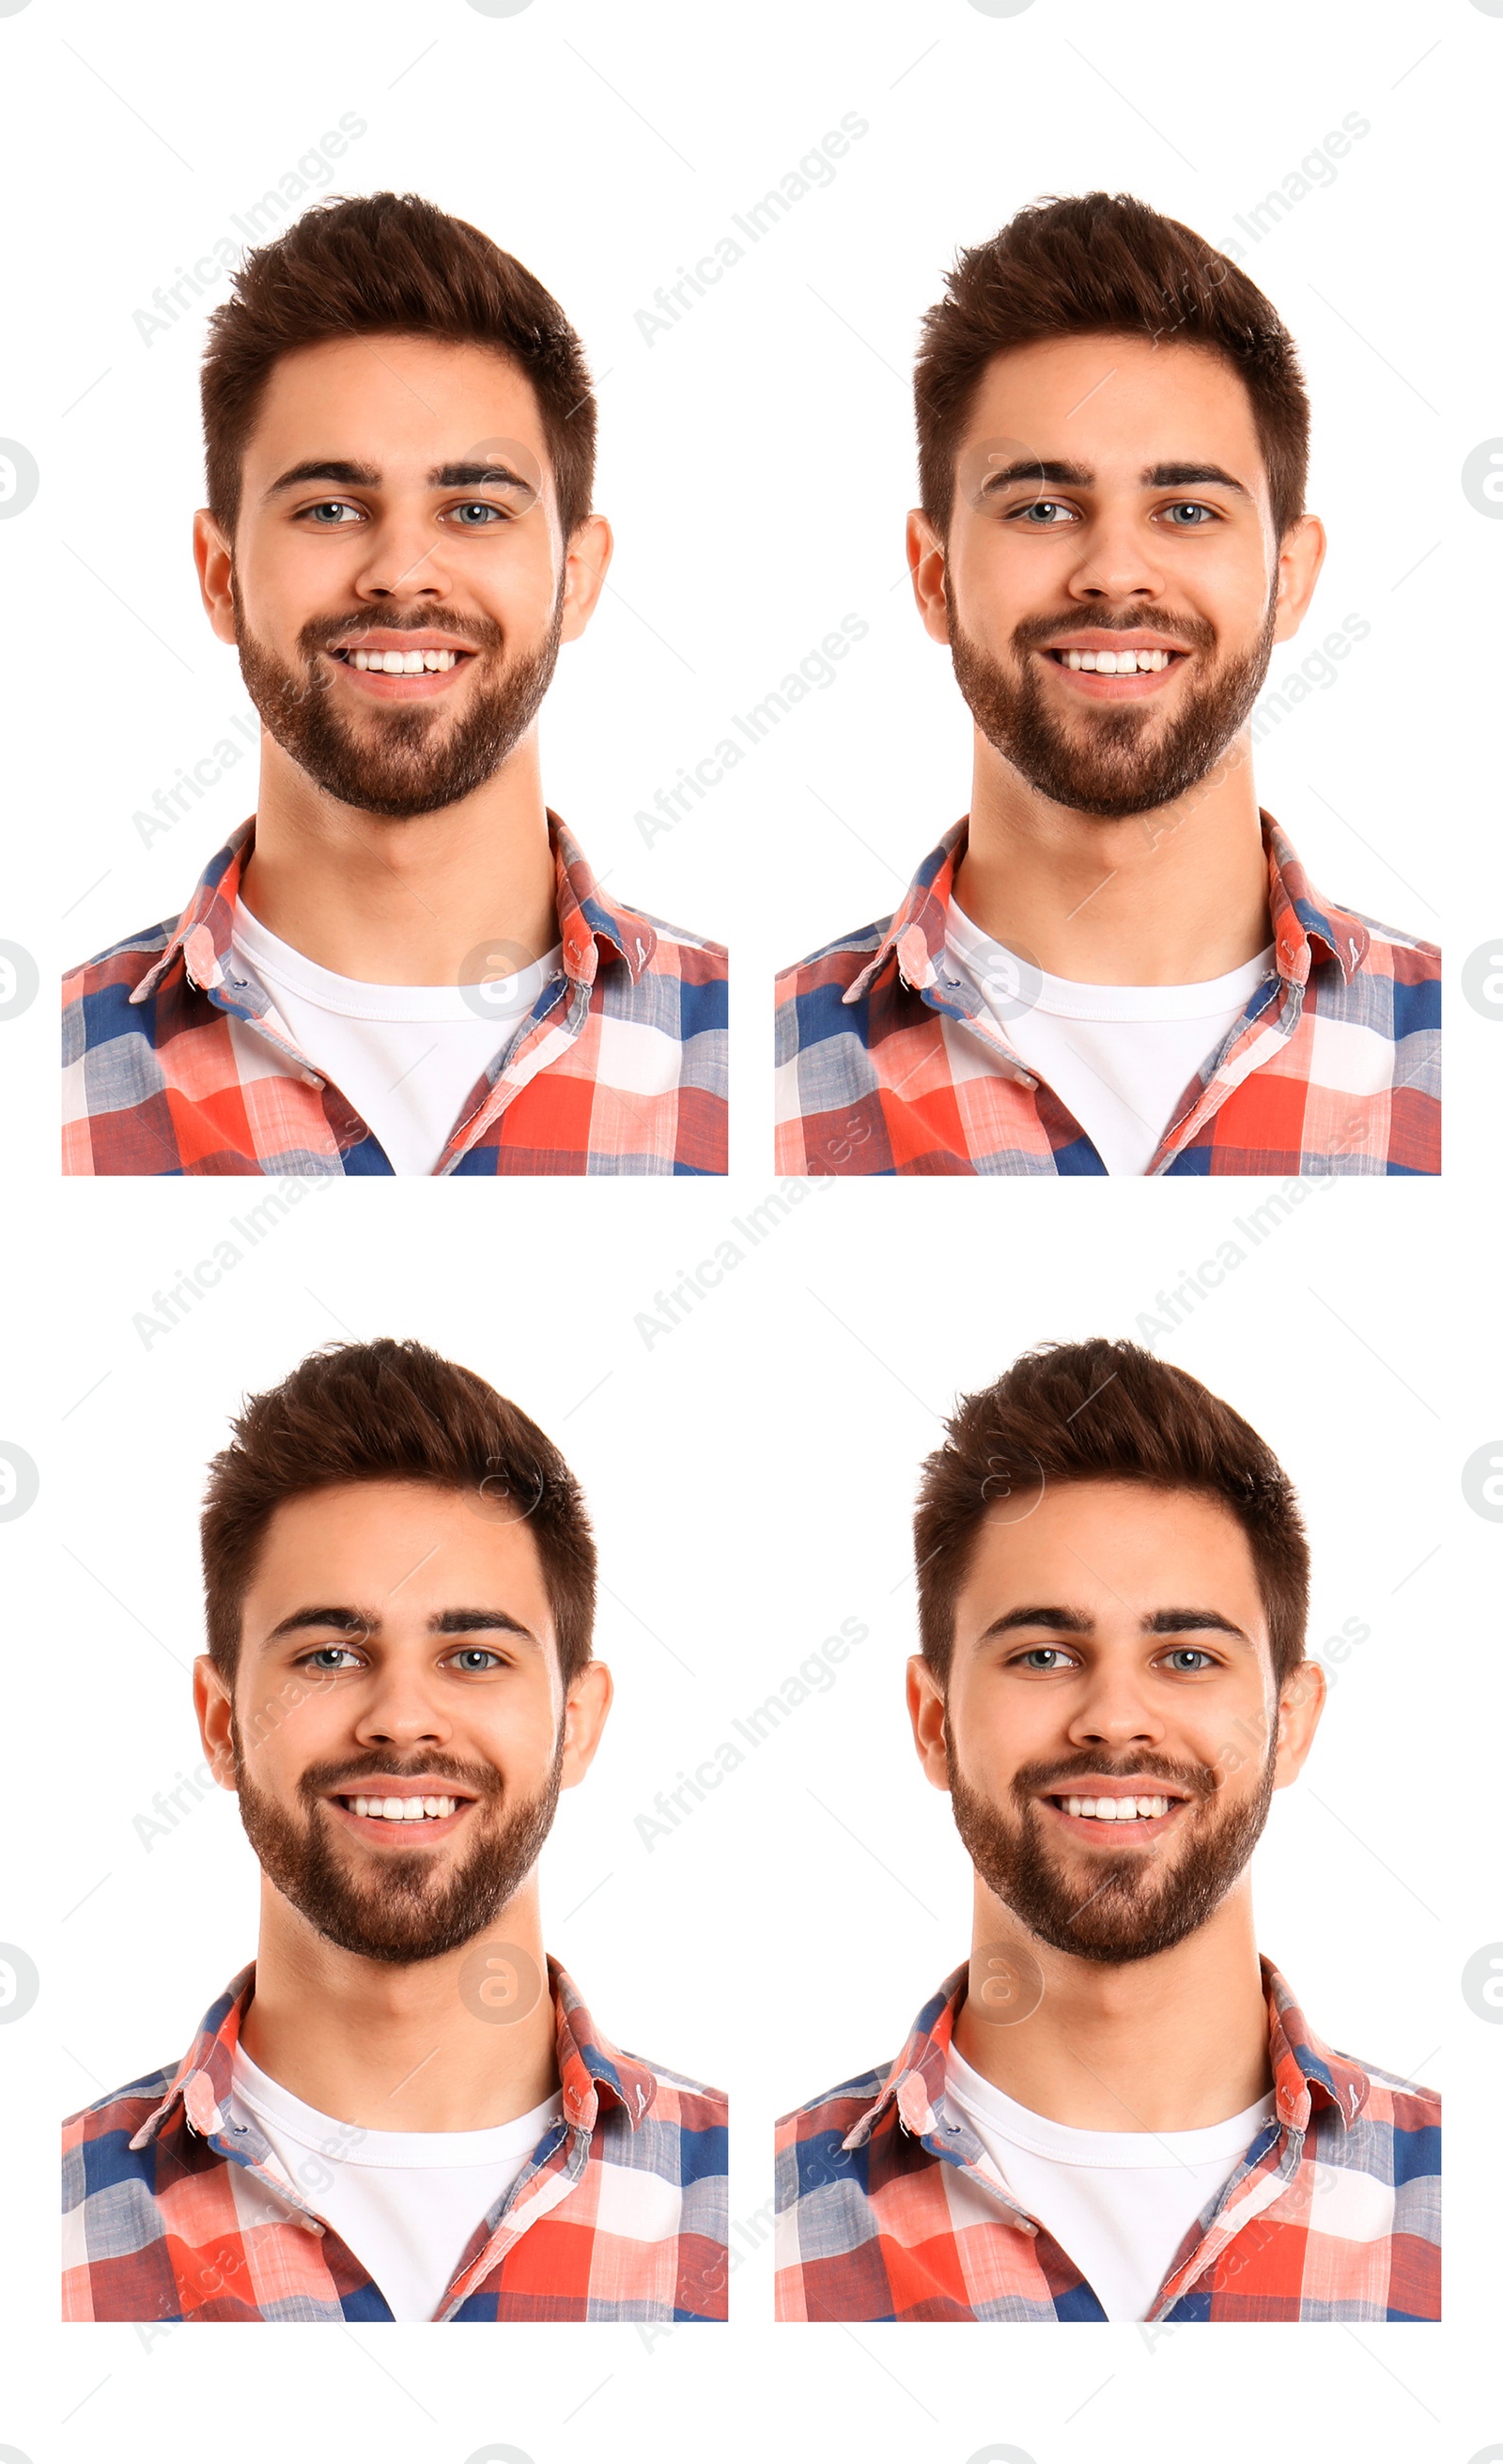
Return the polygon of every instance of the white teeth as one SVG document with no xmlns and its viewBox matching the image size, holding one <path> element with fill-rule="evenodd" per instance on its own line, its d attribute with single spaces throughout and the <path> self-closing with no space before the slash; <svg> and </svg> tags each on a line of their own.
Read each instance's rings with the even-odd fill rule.
<svg viewBox="0 0 1503 2464">
<path fill-rule="evenodd" d="M 1063 653 L 1065 663 L 1071 670 L 1109 673 L 1155 672 L 1166 667 L 1171 655 L 1168 651 L 1151 649 L 1082 650 L 1069 649 Z"/>
<path fill-rule="evenodd" d="M 416 674 L 426 671 L 436 672 L 446 671 L 453 667 L 457 654 L 451 650 L 368 650 L 361 649 L 347 653 L 349 663 L 362 671 Z"/>
<path fill-rule="evenodd" d="M 371 1797 L 361 1795 L 349 1800 L 355 1815 L 368 1818 L 395 1821 L 414 1821 L 444 1818 L 455 1811 L 457 1800 L 448 1796 L 402 1797 Z"/>
<path fill-rule="evenodd" d="M 1158 1817 L 1167 1813 L 1170 1801 L 1166 1796 L 1109 1797 L 1072 1796 L 1065 1799 L 1066 1811 L 1072 1815 L 1109 1821 Z"/>
</svg>

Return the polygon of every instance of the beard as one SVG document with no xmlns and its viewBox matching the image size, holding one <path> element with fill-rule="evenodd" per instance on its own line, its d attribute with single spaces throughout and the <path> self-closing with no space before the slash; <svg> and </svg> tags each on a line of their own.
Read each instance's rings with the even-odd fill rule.
<svg viewBox="0 0 1503 2464">
<path fill-rule="evenodd" d="M 1009 1815 L 961 1779 L 947 1730 L 949 1781 L 956 1827 L 982 1881 L 1030 1933 L 1057 1950 L 1105 1965 L 1123 1965 L 1172 1948 L 1206 1922 L 1243 1872 L 1265 1825 L 1272 1793 L 1276 1746 L 1271 1749 L 1253 1796 L 1214 1815 L 1215 1773 L 1205 1766 L 1136 1762 L 1114 1773 L 1102 1760 L 1067 1767 L 1040 1764 L 1020 1769 L 1009 1791 L 1015 1811 Z M 1158 1853 L 1137 1849 L 1095 1855 L 1086 1869 L 1092 1880 L 1076 1877 L 1046 1839 L 1045 1816 L 1034 1799 L 1039 1789 L 1060 1793 L 1086 1776 L 1163 1779 L 1190 1792 L 1191 1810 L 1178 1818 L 1187 1831 L 1184 1842 Z"/>
<path fill-rule="evenodd" d="M 952 608 L 950 641 L 955 677 L 978 728 L 992 746 L 1040 795 L 1068 809 L 1114 822 L 1158 808 L 1184 795 L 1205 778 L 1249 717 L 1266 677 L 1273 644 L 1275 598 L 1271 594 L 1258 639 L 1250 648 L 1209 668 L 1202 684 L 1187 686 L 1178 715 L 1164 724 L 1151 700 L 1119 706 L 1084 706 L 1072 720 L 1054 715 L 1030 651 L 1079 627 L 1078 620 L 1038 617 L 1020 624 L 1011 636 L 1012 660 L 1001 663 L 964 634 Z M 1160 616 L 1159 620 L 1177 641 L 1197 651 L 1214 651 L 1216 632 L 1205 618 Z M 1142 614 L 1125 610 L 1117 615 L 1094 614 L 1093 627 L 1126 631 L 1141 628 Z"/>
<path fill-rule="evenodd" d="M 477 682 L 458 717 L 433 700 L 409 707 L 372 706 L 363 726 L 350 723 L 334 705 L 335 681 L 320 653 L 371 626 L 370 614 L 311 620 L 298 636 L 298 665 L 287 666 L 251 632 L 237 585 L 232 581 L 238 653 L 247 693 L 276 743 L 327 794 L 357 810 L 389 820 L 409 820 L 443 808 L 475 792 L 495 774 L 531 727 L 553 676 L 562 638 L 563 579 L 545 637 L 537 649 L 494 666 L 491 682 Z M 493 619 L 444 614 L 441 629 L 463 637 L 482 656 L 498 663 L 505 636 Z M 382 630 L 430 630 L 431 618 L 383 616 Z"/>
<path fill-rule="evenodd" d="M 410 1965 L 453 1951 L 481 1934 L 527 1879 L 552 1825 L 561 1785 L 564 1733 L 562 1721 L 552 1766 L 540 1792 L 507 1809 L 496 1771 L 431 1754 L 405 1771 L 387 1758 L 375 1765 L 327 1764 L 309 1768 L 297 1784 L 301 1819 L 251 1782 L 237 1727 L 231 1732 L 242 1824 L 261 1867 L 277 1891 L 328 1941 L 359 1956 L 394 1965 Z M 475 1792 L 476 1843 L 443 1883 L 435 1881 L 436 1851 L 429 1849 L 384 1858 L 360 1876 L 330 1837 L 331 1815 L 321 1800 L 331 1788 L 352 1793 L 368 1779 L 418 1776 L 452 1779 Z"/>
</svg>

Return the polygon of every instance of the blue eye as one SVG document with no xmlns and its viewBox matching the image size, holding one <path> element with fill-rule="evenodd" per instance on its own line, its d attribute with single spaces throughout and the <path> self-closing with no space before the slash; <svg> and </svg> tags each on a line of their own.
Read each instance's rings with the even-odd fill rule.
<svg viewBox="0 0 1503 2464">
<path fill-rule="evenodd" d="M 359 1665 L 356 1655 L 343 1646 L 321 1646 L 304 1657 L 304 1664 L 311 1668 L 324 1670 L 334 1669 L 341 1662 L 352 1665 Z"/>
<path fill-rule="evenodd" d="M 453 1655 L 453 1663 L 464 1673 L 484 1673 L 493 1667 L 498 1667 L 504 1664 L 500 1656 L 480 1646 L 467 1648 Z"/>
<path fill-rule="evenodd" d="M 344 526 L 346 517 L 355 520 L 361 519 L 360 509 L 339 500 L 327 500 L 318 504 L 304 507 L 299 517 L 307 519 L 312 526 L 330 527 Z"/>
<path fill-rule="evenodd" d="M 1170 1662 L 1179 1666 L 1181 1673 L 1198 1673 L 1200 1668 L 1215 1665 L 1212 1654 L 1196 1647 L 1183 1647 L 1173 1651 L 1166 1656 Z M 1188 1662 L 1196 1663 L 1193 1668 L 1187 1668 L 1183 1665 Z"/>
<path fill-rule="evenodd" d="M 1171 517 L 1170 526 L 1179 527 L 1203 527 L 1218 518 L 1213 508 L 1200 503 L 1183 502 L 1175 504 L 1165 509 Z M 1184 520 L 1173 519 L 1180 516 L 1187 517 Z"/>
<path fill-rule="evenodd" d="M 1055 1647 L 1038 1645 L 1019 1656 L 1019 1664 L 1051 1673 L 1057 1665 L 1073 1665 L 1071 1656 Z"/>
<path fill-rule="evenodd" d="M 1022 508 L 1014 518 L 1021 519 L 1035 527 L 1061 527 L 1063 522 L 1045 517 L 1056 516 L 1072 518 L 1073 509 L 1055 500 L 1036 499 Z"/>
<path fill-rule="evenodd" d="M 502 508 L 487 500 L 474 500 L 450 509 L 459 519 L 459 527 L 485 527 L 515 518 Z M 481 517 L 475 520 L 471 517 Z"/>
</svg>

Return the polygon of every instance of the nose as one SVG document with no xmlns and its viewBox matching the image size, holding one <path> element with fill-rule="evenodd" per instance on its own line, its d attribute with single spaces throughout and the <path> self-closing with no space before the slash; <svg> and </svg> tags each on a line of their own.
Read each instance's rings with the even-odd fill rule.
<svg viewBox="0 0 1503 2464">
<path fill-rule="evenodd" d="M 452 1732 L 451 1725 L 420 1673 L 389 1665 L 377 1671 L 356 1721 L 356 1734 L 362 1746 L 412 1750 L 420 1747 L 446 1744 Z"/>
<path fill-rule="evenodd" d="M 1094 607 L 1102 602 L 1151 601 L 1162 595 L 1163 577 L 1154 538 L 1135 506 L 1100 506 L 1081 535 L 1079 561 L 1068 581 L 1069 593 L 1076 602 Z"/>
<path fill-rule="evenodd" d="M 1079 1749 L 1109 1748 L 1115 1754 L 1161 1744 L 1164 1725 L 1151 1706 L 1134 1671 L 1115 1671 L 1099 1666 L 1070 1723 L 1071 1742 Z"/>
<path fill-rule="evenodd" d="M 368 605 L 386 606 L 412 602 L 427 604 L 442 602 L 451 594 L 444 538 L 436 531 L 425 507 L 387 507 L 362 539 L 364 554 L 353 582 L 357 595 Z"/>
</svg>

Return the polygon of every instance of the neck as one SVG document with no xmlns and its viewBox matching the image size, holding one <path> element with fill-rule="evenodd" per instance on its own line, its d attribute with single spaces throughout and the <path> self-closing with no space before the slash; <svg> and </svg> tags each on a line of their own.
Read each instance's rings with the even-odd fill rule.
<svg viewBox="0 0 1503 2464">
<path fill-rule="evenodd" d="M 1240 737 L 1200 784 L 1173 803 L 1123 820 L 1102 821 L 1040 797 L 977 731 L 968 841 L 954 889 L 961 907 L 984 934 L 1029 957 L 1044 972 L 1082 983 L 1148 985 L 1206 981 L 1248 962 L 1266 947 L 1270 938 L 1268 879 L 1247 734 Z"/>
<path fill-rule="evenodd" d="M 961 2057 L 1017 2102 L 1065 2126 L 1102 2131 L 1175 2132 L 1212 2125 L 1247 2109 L 1271 2088 L 1267 2013 L 1253 1933 L 1249 1883 L 1245 1877 L 1204 1925 L 1175 1947 L 1155 1957 L 1116 1967 L 1074 1958 L 1027 1935 L 1007 1909 L 977 1880 L 973 1951 L 1015 1942 L 1043 1967 L 1045 1991 L 1033 2014 L 1012 2027 L 990 2024 L 962 2003 L 953 2037 Z"/>
<path fill-rule="evenodd" d="M 460 1991 L 460 1969 L 476 1946 L 402 1968 L 345 1952 L 320 1936 L 263 1878 L 261 1925 L 254 1997 L 240 2037 L 248 2057 L 289 2092 L 326 2116 L 374 2131 L 464 2131 L 498 2126 L 533 2109 L 556 2089 L 555 2019 L 547 1978 L 535 1878 L 523 1885 L 489 1930 L 490 1936 L 527 1952 L 545 1987 L 532 2012 L 511 2025 L 477 2018 Z"/>
<path fill-rule="evenodd" d="M 383 984 L 441 985 L 477 979 L 487 971 L 475 958 L 489 944 L 508 949 L 507 973 L 544 954 L 558 939 L 555 876 L 534 730 L 482 787 L 451 806 L 406 821 L 386 820 L 330 798 L 264 733 L 254 843 L 240 892 L 257 921 L 319 965 L 357 980 Z"/>
</svg>

